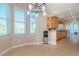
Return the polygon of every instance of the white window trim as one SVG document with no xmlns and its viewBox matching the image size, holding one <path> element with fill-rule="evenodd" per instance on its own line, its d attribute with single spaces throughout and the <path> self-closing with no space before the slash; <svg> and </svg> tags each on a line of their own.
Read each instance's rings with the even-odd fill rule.
<svg viewBox="0 0 79 59">
<path fill-rule="evenodd" d="M 34 33 L 31 33 L 31 26 L 30 28 L 30 34 L 36 34 L 36 30 Z M 32 22 L 31 21 L 30 19 L 30 26 L 31 24 L 31 23 L 34 24 L 35 23 L 36 25 L 36 22 Z M 31 18 L 35 18 L 35 19 L 37 18 L 33 17 Z"/>
<path fill-rule="evenodd" d="M 24 22 L 15 21 L 14 19 L 14 35 L 19 36 L 25 35 L 27 33 L 26 26 L 26 13 L 24 9 L 14 6 L 14 13 L 15 11 L 15 10 L 19 9 L 19 11 L 22 10 L 20 11 L 25 12 L 24 17 Z M 24 23 L 25 25 L 24 24 L 24 29 L 25 33 L 21 34 L 23 33 L 19 34 L 15 33 L 15 23 Z M 15 13 L 14 16 L 15 18 Z"/>
<path fill-rule="evenodd" d="M 9 4 L 6 3 L 4 4 L 7 4 L 8 8 L 8 18 L 6 18 L 0 17 L 0 19 L 4 20 L 9 19 L 7 20 L 9 24 L 8 25 L 9 27 L 10 25 L 9 21 L 10 23 L 10 8 Z M 0 36 L 0 39 L 3 39 L 9 36 L 10 34 L 9 30 L 10 30 L 10 26 L 8 29 L 9 29 L 7 33 L 8 34 Z"/>
</svg>

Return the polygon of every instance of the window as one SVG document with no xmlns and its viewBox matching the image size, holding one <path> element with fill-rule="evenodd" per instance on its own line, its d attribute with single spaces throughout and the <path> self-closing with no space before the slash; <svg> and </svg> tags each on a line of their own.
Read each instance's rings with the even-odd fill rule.
<svg viewBox="0 0 79 59">
<path fill-rule="evenodd" d="M 15 9 L 15 16 L 14 14 L 15 18 L 14 16 L 15 22 L 15 26 L 14 24 L 15 28 L 15 34 L 24 34 L 25 32 L 25 14 L 24 10 L 20 9 Z"/>
<path fill-rule="evenodd" d="M 73 31 L 76 32 L 77 32 L 78 28 L 78 24 L 76 23 L 74 23 L 73 26 Z"/>
<path fill-rule="evenodd" d="M 79 27 L 78 23 L 72 23 L 70 29 L 70 30 L 72 33 L 77 32 L 79 31 L 78 25 Z"/>
<path fill-rule="evenodd" d="M 9 9 L 8 4 L 4 4 L 0 3 L 0 36 L 4 36 L 9 34 L 8 30 L 9 32 L 9 26 L 8 21 L 9 23 L 8 19 L 9 21 Z"/>
<path fill-rule="evenodd" d="M 36 20 L 35 16 L 36 14 L 32 12 L 30 15 L 30 33 L 35 33 L 36 31 Z"/>
</svg>

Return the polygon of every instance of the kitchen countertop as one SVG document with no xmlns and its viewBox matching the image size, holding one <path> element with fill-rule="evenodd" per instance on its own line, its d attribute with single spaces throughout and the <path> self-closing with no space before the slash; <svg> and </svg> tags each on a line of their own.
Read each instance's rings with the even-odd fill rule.
<svg viewBox="0 0 79 59">
<path fill-rule="evenodd" d="M 65 31 L 67 30 L 55 30 L 59 32 Z"/>
</svg>

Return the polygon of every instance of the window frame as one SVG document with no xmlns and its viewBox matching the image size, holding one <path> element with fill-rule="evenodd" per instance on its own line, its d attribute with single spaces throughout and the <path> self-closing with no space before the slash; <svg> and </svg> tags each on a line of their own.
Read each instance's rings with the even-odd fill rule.
<svg viewBox="0 0 79 59">
<path fill-rule="evenodd" d="M 36 24 L 36 17 L 30 17 L 29 15 L 30 19 L 30 27 L 31 25 L 32 24 Z M 35 28 L 35 32 L 32 33 L 31 30 L 31 26 L 30 29 L 30 33 L 32 34 L 36 34 L 36 30 Z M 31 18 L 34 18 L 35 20 L 35 22 L 31 21 Z M 36 26 L 36 28 L 37 28 L 37 27 Z"/>
<path fill-rule="evenodd" d="M 77 30 L 78 28 L 77 29 L 78 24 L 77 23 L 73 23 L 73 31 L 75 32 L 79 31 Z"/>
<path fill-rule="evenodd" d="M 20 36 L 21 34 L 21 36 L 26 34 L 27 30 L 26 32 L 26 13 L 24 9 L 14 6 L 14 33 L 16 36 Z M 24 22 L 15 21 L 15 12 L 16 10 L 20 10 L 18 11 L 24 12 Z M 15 23 L 23 23 L 24 25 L 24 33 L 21 33 L 19 34 L 15 32 Z"/>
<path fill-rule="evenodd" d="M 0 19 L 1 19 L 6 21 L 7 25 L 7 28 L 6 26 L 7 29 L 6 28 L 7 33 L 8 34 L 0 36 L 0 38 L 9 36 L 10 34 L 10 7 L 8 3 L 0 3 L 0 4 L 4 4 L 7 5 L 7 10 L 8 8 L 7 15 L 6 17 L 8 18 L 0 17 Z"/>
</svg>

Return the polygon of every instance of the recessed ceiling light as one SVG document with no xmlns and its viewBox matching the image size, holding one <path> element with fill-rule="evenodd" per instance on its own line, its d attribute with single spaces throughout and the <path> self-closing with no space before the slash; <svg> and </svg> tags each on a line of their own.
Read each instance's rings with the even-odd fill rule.
<svg viewBox="0 0 79 59">
<path fill-rule="evenodd" d="M 71 11 L 71 8 L 68 8 L 69 11 Z"/>
<path fill-rule="evenodd" d="M 75 16 L 72 16 L 72 18 L 75 18 Z"/>
</svg>

